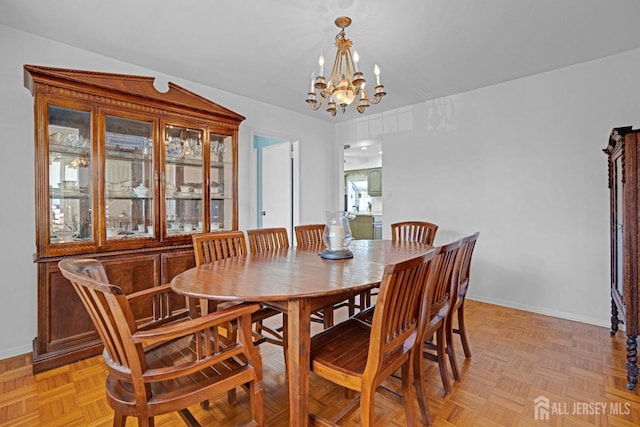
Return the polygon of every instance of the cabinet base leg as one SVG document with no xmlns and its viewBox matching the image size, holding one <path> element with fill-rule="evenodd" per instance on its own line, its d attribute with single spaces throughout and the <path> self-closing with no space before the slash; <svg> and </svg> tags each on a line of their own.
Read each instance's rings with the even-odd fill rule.
<svg viewBox="0 0 640 427">
<path fill-rule="evenodd" d="M 637 337 L 634 335 L 627 335 L 627 377 L 628 381 L 627 388 L 629 391 L 635 390 L 638 380 L 637 350 Z"/>
<path fill-rule="evenodd" d="M 618 326 L 621 322 L 618 317 L 619 315 L 618 311 L 617 306 L 614 300 L 612 298 L 611 303 L 611 329 L 610 333 L 613 337 L 617 332 L 618 330 Z"/>
</svg>

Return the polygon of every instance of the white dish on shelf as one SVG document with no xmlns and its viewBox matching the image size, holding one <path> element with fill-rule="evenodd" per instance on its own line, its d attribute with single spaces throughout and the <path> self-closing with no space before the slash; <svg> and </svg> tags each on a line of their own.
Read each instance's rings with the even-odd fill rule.
<svg viewBox="0 0 640 427">
<path fill-rule="evenodd" d="M 173 193 L 174 197 L 185 198 L 195 197 L 193 192 L 175 192 Z"/>
<path fill-rule="evenodd" d="M 56 188 L 52 188 L 51 190 L 51 194 L 54 195 L 64 196 L 67 195 L 74 195 L 87 194 L 80 191 L 82 190 L 76 189 L 68 189 Z"/>
<path fill-rule="evenodd" d="M 107 197 L 129 197 L 133 194 L 129 191 L 107 191 L 106 194 Z"/>
</svg>

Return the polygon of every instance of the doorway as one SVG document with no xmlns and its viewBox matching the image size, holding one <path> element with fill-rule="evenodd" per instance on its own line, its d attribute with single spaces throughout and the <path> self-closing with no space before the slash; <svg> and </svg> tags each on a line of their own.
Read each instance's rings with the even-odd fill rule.
<svg viewBox="0 0 640 427">
<path fill-rule="evenodd" d="M 253 138 L 256 155 L 257 181 L 257 216 L 256 220 L 257 228 L 264 228 L 283 227 L 287 228 L 289 238 L 292 239 L 295 222 L 298 216 L 298 197 L 297 193 L 298 183 L 298 141 L 288 138 L 274 137 L 256 134 Z"/>
</svg>

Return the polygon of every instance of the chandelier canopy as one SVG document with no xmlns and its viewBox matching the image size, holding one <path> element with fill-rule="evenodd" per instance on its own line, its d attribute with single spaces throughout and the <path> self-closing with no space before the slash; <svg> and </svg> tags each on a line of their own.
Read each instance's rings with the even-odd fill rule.
<svg viewBox="0 0 640 427">
<path fill-rule="evenodd" d="M 359 57 L 356 51 L 351 54 L 352 41 L 346 37 L 344 29 L 350 25 L 352 21 L 349 17 L 344 16 L 336 19 L 334 24 L 342 30 L 335 36 L 335 45 L 337 49 L 335 60 L 328 81 L 324 75 L 324 58 L 321 54 L 318 62 L 319 66 L 319 75 L 311 74 L 311 85 L 306 101 L 313 110 L 318 110 L 323 104 L 325 99 L 328 99 L 327 110 L 332 116 L 336 115 L 338 105 L 344 114 L 346 107 L 355 101 L 355 109 L 362 114 L 370 104 L 377 104 L 386 93 L 383 85 L 380 84 L 380 70 L 377 63 L 374 68 L 376 79 L 375 92 L 371 100 L 365 88 L 366 81 L 363 73 L 358 70 Z M 319 96 L 315 93 L 317 88 Z"/>
</svg>

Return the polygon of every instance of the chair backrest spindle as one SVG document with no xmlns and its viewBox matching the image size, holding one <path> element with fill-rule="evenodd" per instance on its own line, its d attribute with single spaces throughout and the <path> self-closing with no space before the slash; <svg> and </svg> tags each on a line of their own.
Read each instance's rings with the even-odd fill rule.
<svg viewBox="0 0 640 427">
<path fill-rule="evenodd" d="M 309 224 L 307 225 L 299 225 L 294 227 L 296 239 L 297 246 L 309 246 L 318 244 L 323 243 L 323 235 L 325 224 Z"/>
<path fill-rule="evenodd" d="M 247 230 L 247 236 L 251 253 L 267 251 L 289 247 L 289 240 L 287 230 L 283 226 L 278 228 L 273 228 L 255 229 Z"/>
<path fill-rule="evenodd" d="M 407 241 L 423 243 L 431 245 L 433 244 L 438 227 L 436 224 L 422 221 L 405 221 L 391 224 L 392 240 L 397 241 Z"/>
</svg>

